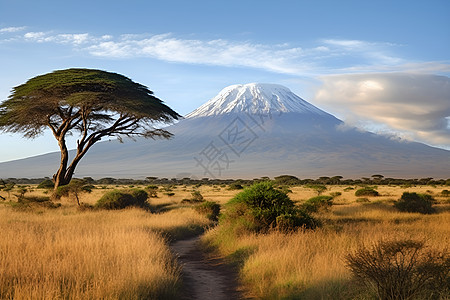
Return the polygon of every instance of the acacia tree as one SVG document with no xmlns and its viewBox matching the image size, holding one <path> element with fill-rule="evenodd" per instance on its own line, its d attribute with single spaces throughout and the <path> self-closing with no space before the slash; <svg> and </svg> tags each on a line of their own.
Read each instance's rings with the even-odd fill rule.
<svg viewBox="0 0 450 300">
<path fill-rule="evenodd" d="M 53 176 L 55 188 L 69 183 L 80 160 L 93 145 L 105 137 L 116 136 L 121 142 L 123 137 L 170 138 L 172 134 L 165 130 L 154 128 L 155 124 L 166 123 L 177 119 L 179 115 L 157 98 L 153 94 L 148 88 L 122 75 L 94 69 L 65 69 L 34 77 L 23 84 L 13 88 L 11 95 L 0 106 L 0 129 L 6 132 L 23 133 L 25 138 L 33 138 L 42 133 L 45 129 L 49 128 L 58 142 L 61 154 L 60 167 Z M 74 158 L 69 162 L 68 149 L 66 143 L 66 137 L 75 133 L 79 135 Z"/>
</svg>

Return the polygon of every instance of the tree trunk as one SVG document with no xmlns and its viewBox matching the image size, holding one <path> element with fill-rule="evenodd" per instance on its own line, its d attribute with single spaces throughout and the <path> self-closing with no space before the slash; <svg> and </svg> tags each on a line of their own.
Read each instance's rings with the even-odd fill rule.
<svg viewBox="0 0 450 300">
<path fill-rule="evenodd" d="M 56 174 L 53 175 L 54 185 L 54 190 L 55 190 L 60 186 L 68 184 L 70 182 L 71 176 L 68 182 L 66 179 L 66 175 L 68 159 L 69 159 L 68 152 L 65 141 L 64 137 L 62 137 L 58 139 L 58 143 L 60 148 L 61 158 L 60 162 L 60 166 Z"/>
</svg>

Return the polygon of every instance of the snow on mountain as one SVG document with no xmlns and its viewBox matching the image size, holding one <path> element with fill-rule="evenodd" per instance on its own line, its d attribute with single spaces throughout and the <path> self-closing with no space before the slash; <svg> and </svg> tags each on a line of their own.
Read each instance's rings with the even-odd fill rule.
<svg viewBox="0 0 450 300">
<path fill-rule="evenodd" d="M 275 84 L 249 83 L 251 84 L 244 84 L 232 85 L 225 88 L 216 96 L 186 116 L 186 118 L 192 118 L 214 116 L 231 113 L 271 114 L 278 113 L 308 113 L 318 115 L 330 115 L 299 97 L 284 86 Z"/>
</svg>

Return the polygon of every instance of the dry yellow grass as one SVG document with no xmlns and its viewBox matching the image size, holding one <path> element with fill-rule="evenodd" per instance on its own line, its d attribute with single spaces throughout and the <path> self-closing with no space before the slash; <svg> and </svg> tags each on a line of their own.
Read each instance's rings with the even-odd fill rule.
<svg viewBox="0 0 450 300">
<path fill-rule="evenodd" d="M 358 292 L 352 284 L 351 275 L 345 264 L 345 256 L 362 245 L 372 245 L 380 241 L 406 238 L 410 239 L 425 240 L 430 247 L 441 250 L 450 244 L 450 213 L 447 206 L 440 208 L 440 214 L 428 215 L 396 212 L 389 199 L 398 199 L 404 190 L 398 187 L 379 187 L 378 190 L 382 196 L 373 198 L 369 204 L 355 203 L 354 190 L 344 192 L 342 187 L 332 187 L 330 191 L 340 191 L 342 199 L 329 211 L 318 216 L 324 223 L 323 228 L 313 231 L 302 231 L 289 234 L 284 234 L 276 231 L 266 234 L 248 234 L 238 237 L 233 236 L 220 227 L 210 230 L 204 237 L 205 242 L 215 245 L 223 255 L 243 261 L 241 272 L 242 282 L 249 295 L 262 299 L 282 299 L 291 297 L 297 299 L 350 299 L 356 297 Z M 314 192 L 303 187 L 295 187 L 290 197 L 300 202 L 314 195 Z M 406 190 L 422 192 L 435 189 L 431 187 L 407 189 Z M 435 194 L 442 189 L 436 187 Z M 328 194 L 330 190 L 323 194 Z"/>
<path fill-rule="evenodd" d="M 157 299 L 174 298 L 179 284 L 180 269 L 168 248 L 167 241 L 163 236 L 166 232 L 173 236 L 179 236 L 191 234 L 209 223 L 205 217 L 199 216 L 192 208 L 183 208 L 160 214 L 153 214 L 137 209 L 130 209 L 119 211 L 91 211 L 79 212 L 71 200 L 62 200 L 65 205 L 57 210 L 37 209 L 18 211 L 8 206 L 0 206 L 0 299 Z M 101 195 L 101 191 L 95 190 L 98 194 L 83 196 L 82 201 L 91 203 Z"/>
<path fill-rule="evenodd" d="M 208 224 L 208 220 L 186 205 L 181 204 L 182 199 L 190 198 L 192 190 L 199 190 L 206 200 L 224 204 L 240 191 L 231 191 L 223 187 L 199 186 L 179 186 L 172 188 L 175 195 L 170 196 L 159 190 L 159 197 L 150 199 L 152 205 L 165 213 L 153 214 L 137 209 L 118 211 L 78 211 L 74 199 L 61 199 L 62 207 L 55 210 L 40 208 L 20 212 L 8 206 L 0 206 L 0 298 L 13 299 L 56 299 L 60 298 L 81 299 L 129 299 L 152 298 L 157 299 L 174 297 L 179 280 L 179 268 L 168 250 L 167 240 L 163 237 L 166 233 L 173 237 L 181 237 L 196 233 Z M 425 239 L 431 247 L 441 249 L 450 243 L 450 215 L 447 204 L 442 204 L 438 214 L 425 216 L 419 214 L 399 213 L 392 206 L 392 200 L 398 199 L 404 191 L 439 194 L 443 187 L 420 187 L 404 188 L 385 186 L 378 186 L 379 197 L 369 197 L 370 203 L 366 204 L 356 203 L 355 189 L 344 189 L 348 186 L 328 186 L 324 193 L 341 192 L 331 210 L 319 215 L 325 226 L 318 230 L 285 234 L 277 232 L 262 235 L 252 234 L 236 237 L 222 231 L 220 227 L 209 231 L 204 240 L 214 243 L 224 255 L 228 255 L 244 262 L 241 271 L 242 282 L 250 295 L 265 299 L 279 299 L 285 297 L 296 297 L 302 299 L 347 299 L 355 296 L 355 291 L 350 280 L 351 275 L 345 266 L 344 256 L 363 244 L 369 245 L 384 239 L 408 238 Z M 295 186 L 289 196 L 299 204 L 317 194 L 313 189 Z M 96 189 L 90 194 L 82 194 L 80 201 L 94 205 L 104 192 L 117 187 L 108 187 L 104 189 Z M 33 190 L 26 195 L 42 195 L 42 190 Z M 3 191 L 0 195 L 7 197 L 7 193 Z"/>
</svg>

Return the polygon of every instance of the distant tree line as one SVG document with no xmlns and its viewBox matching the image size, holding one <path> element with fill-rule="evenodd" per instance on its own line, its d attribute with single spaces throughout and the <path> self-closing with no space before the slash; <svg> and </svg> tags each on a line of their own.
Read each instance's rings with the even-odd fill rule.
<svg viewBox="0 0 450 300">
<path fill-rule="evenodd" d="M 264 181 L 272 181 L 277 185 L 293 186 L 302 185 L 397 185 L 406 186 L 429 185 L 446 185 L 450 186 L 450 179 L 417 178 L 413 179 L 391 178 L 377 174 L 370 177 L 363 177 L 359 179 L 345 179 L 341 176 L 321 177 L 314 179 L 300 179 L 291 175 L 283 175 L 277 176 L 272 179 L 268 177 L 264 177 L 251 179 L 217 179 L 203 178 L 199 179 L 185 178 L 169 178 L 147 177 L 144 179 L 118 178 L 107 177 L 98 179 L 87 177 L 82 178 L 87 184 L 110 185 L 145 185 L 149 184 L 162 185 L 225 185 L 236 184 L 245 186 Z M 0 179 L 0 186 L 10 183 L 19 184 L 38 184 L 51 178 L 45 177 L 43 178 L 12 178 Z"/>
</svg>

